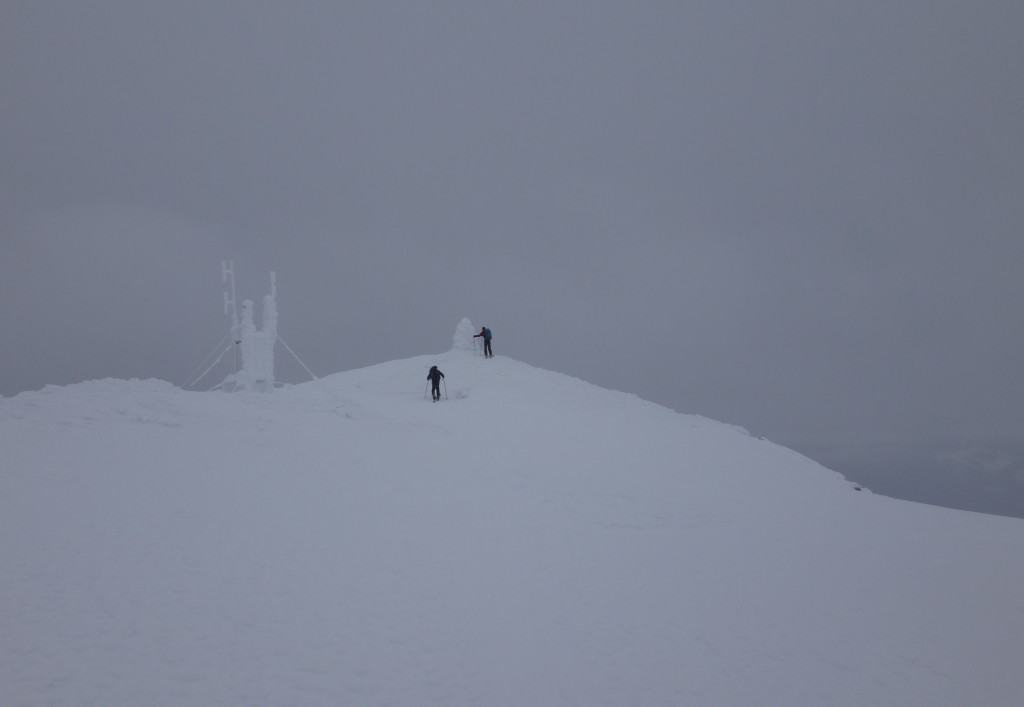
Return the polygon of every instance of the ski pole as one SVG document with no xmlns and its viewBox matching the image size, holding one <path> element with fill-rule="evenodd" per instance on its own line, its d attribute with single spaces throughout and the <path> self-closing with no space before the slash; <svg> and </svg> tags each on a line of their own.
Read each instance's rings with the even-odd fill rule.
<svg viewBox="0 0 1024 707">
<path fill-rule="evenodd" d="M 446 385 L 446 381 L 443 379 L 444 388 L 445 392 L 445 398 L 447 401 L 448 397 Z"/>
<path fill-rule="evenodd" d="M 429 380 L 427 384 L 426 384 L 423 397 L 426 398 L 427 389 L 429 386 Z"/>
</svg>

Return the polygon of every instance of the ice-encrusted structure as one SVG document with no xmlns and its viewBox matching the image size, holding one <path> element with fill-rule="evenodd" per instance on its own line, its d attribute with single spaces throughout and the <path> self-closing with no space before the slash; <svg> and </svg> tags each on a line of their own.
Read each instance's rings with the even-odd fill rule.
<svg viewBox="0 0 1024 707">
<path fill-rule="evenodd" d="M 279 341 L 286 351 L 293 356 L 314 381 L 317 377 L 284 341 L 277 335 L 278 313 L 276 303 L 276 277 L 274 271 L 270 271 L 271 293 L 264 297 L 262 328 L 257 329 L 254 319 L 254 306 L 252 300 L 243 300 L 241 318 L 236 305 L 233 261 L 222 261 L 222 277 L 226 287 L 224 294 L 224 313 L 231 316 L 232 324 L 225 341 L 230 337 L 228 346 L 217 355 L 217 349 L 211 352 L 190 378 L 185 387 L 192 388 L 216 367 L 229 352 L 234 350 L 234 372 L 213 388 L 231 392 L 240 391 L 271 392 L 275 386 L 274 361 L 275 345 Z M 206 367 L 212 358 L 214 362 Z"/>
<path fill-rule="evenodd" d="M 472 322 L 467 318 L 463 318 L 458 324 L 453 337 L 453 351 L 464 351 L 475 352 L 475 342 L 473 337 L 476 332 Z"/>
<path fill-rule="evenodd" d="M 237 328 L 236 341 L 241 353 L 242 363 L 240 370 L 226 379 L 224 385 L 226 389 L 238 391 L 243 390 L 259 392 L 271 392 L 274 386 L 274 347 L 277 339 L 276 276 L 271 271 L 271 293 L 264 297 L 262 329 L 257 329 L 254 320 L 254 306 L 251 300 L 243 300 L 241 320 Z"/>
</svg>

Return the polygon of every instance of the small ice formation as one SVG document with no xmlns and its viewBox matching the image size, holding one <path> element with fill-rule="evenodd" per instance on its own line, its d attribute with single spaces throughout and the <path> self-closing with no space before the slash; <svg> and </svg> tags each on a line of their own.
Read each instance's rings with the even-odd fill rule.
<svg viewBox="0 0 1024 707">
<path fill-rule="evenodd" d="M 458 324 L 453 337 L 453 351 L 462 351 L 475 352 L 475 342 L 473 337 L 476 332 L 472 322 L 467 318 L 463 318 Z"/>
</svg>

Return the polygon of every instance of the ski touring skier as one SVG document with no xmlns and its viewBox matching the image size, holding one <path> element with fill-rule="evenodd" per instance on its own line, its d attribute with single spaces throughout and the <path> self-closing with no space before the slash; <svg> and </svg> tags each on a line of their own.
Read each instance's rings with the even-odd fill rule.
<svg viewBox="0 0 1024 707">
<path fill-rule="evenodd" d="M 432 387 L 431 391 L 433 400 L 436 403 L 440 398 L 440 381 L 444 378 L 444 374 L 440 371 L 436 365 L 433 365 L 428 373 L 427 378 L 431 383 Z"/>
<path fill-rule="evenodd" d="M 493 354 L 491 346 L 492 334 L 490 329 L 486 327 L 482 327 L 480 333 L 476 334 L 473 338 L 483 337 L 484 347 L 484 354 L 485 358 L 489 358 L 493 357 Z"/>
</svg>

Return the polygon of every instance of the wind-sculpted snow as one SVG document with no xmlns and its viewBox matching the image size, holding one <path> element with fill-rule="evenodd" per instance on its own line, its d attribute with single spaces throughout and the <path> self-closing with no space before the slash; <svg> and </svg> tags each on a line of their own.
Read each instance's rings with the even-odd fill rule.
<svg viewBox="0 0 1024 707">
<path fill-rule="evenodd" d="M 458 325 L 453 336 L 453 351 L 466 351 L 473 352 L 480 348 L 473 338 L 477 332 L 468 318 L 463 318 Z"/>
<path fill-rule="evenodd" d="M 556 705 L 743 705 L 1014 705 L 1024 693 L 1020 664 L 1024 631 L 1024 521 L 947 510 L 873 496 L 800 455 L 736 429 L 498 356 L 490 360 L 458 347 L 447 353 L 387 363 L 264 394 L 187 393 L 159 381 L 96 381 L 0 399 L 0 567 L 0 705 L 422 705 L 510 707 Z M 439 404 L 426 397 L 426 372 L 435 363 L 446 375 Z"/>
</svg>

